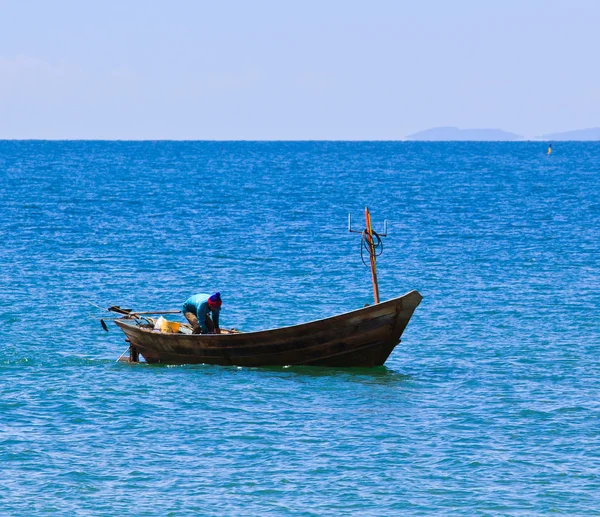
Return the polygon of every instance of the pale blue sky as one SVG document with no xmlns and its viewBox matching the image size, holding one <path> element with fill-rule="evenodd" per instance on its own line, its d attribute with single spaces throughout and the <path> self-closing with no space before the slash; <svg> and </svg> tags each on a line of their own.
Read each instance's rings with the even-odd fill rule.
<svg viewBox="0 0 600 517">
<path fill-rule="evenodd" d="M 549 132 L 600 126 L 600 0 L 408 1 L 209 1 L 56 1 L 0 0 L 0 138 L 214 139 L 400 139 L 410 133 L 434 126 L 497 127 L 530 137 Z"/>
</svg>

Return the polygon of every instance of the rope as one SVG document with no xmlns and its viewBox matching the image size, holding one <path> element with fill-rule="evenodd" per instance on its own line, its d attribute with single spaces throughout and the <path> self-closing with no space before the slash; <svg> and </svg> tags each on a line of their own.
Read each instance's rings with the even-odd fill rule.
<svg viewBox="0 0 600 517">
<path fill-rule="evenodd" d="M 368 267 L 371 266 L 365 260 L 364 253 L 365 249 L 370 255 L 372 251 L 369 243 L 369 239 L 367 230 L 366 229 L 362 232 L 361 245 L 361 259 L 364 265 Z M 380 256 L 383 252 L 383 243 L 381 237 L 374 231 L 372 231 L 373 241 L 373 248 L 374 256 L 376 257 Z"/>
<path fill-rule="evenodd" d="M 119 362 L 124 355 L 130 350 L 129 346 L 119 357 L 116 362 Z"/>
</svg>

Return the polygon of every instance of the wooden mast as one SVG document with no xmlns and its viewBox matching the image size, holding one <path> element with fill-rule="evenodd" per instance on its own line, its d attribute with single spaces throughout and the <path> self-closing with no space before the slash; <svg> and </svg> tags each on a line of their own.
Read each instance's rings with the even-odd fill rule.
<svg viewBox="0 0 600 517">
<path fill-rule="evenodd" d="M 373 238 L 373 233 L 370 214 L 368 207 L 365 208 L 366 228 L 367 238 L 369 247 L 370 263 L 371 270 L 374 295 L 374 300 L 375 304 L 380 303 L 379 291 L 378 287 L 376 267 L 376 263 L 375 246 Z"/>
<path fill-rule="evenodd" d="M 360 233 L 362 237 L 361 248 L 361 258 L 363 255 L 363 250 L 367 249 L 369 253 L 371 273 L 372 273 L 372 278 L 374 298 L 374 303 L 376 304 L 380 303 L 376 264 L 377 248 L 382 245 L 381 238 L 387 236 L 387 221 L 384 221 L 384 232 L 379 234 L 373 231 L 370 213 L 368 207 L 365 207 L 366 228 L 363 230 L 353 230 L 351 223 L 351 214 L 348 215 L 348 230 L 352 233 Z M 367 264 L 363 258 L 363 262 L 366 266 Z M 381 254 L 382 247 L 378 253 Z"/>
</svg>

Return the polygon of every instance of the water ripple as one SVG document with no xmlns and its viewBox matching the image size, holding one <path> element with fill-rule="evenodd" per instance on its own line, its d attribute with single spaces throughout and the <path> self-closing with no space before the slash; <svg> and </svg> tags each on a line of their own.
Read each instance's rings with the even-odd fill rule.
<svg viewBox="0 0 600 517">
<path fill-rule="evenodd" d="M 600 504 L 600 434 L 599 332 L 600 146 L 596 143 L 558 145 L 550 158 L 537 143 L 161 142 L 0 142 L 0 207 L 2 211 L 0 267 L 0 513 L 8 515 L 278 515 L 311 516 L 596 514 Z M 346 229 L 348 211 L 357 219 L 368 204 L 377 227 L 387 217 L 390 230 L 379 265 L 380 290 L 385 299 L 417 288 L 426 296 L 385 368 L 363 369 L 130 365 L 114 362 L 127 346 L 117 328 L 104 334 L 97 319 L 107 315 L 87 304 L 132 306 L 139 309 L 176 308 L 192 292 L 217 289 L 224 295 L 224 325 L 248 330 L 288 325 L 350 310 L 371 301 L 370 273 L 360 262 L 357 241 Z"/>
</svg>

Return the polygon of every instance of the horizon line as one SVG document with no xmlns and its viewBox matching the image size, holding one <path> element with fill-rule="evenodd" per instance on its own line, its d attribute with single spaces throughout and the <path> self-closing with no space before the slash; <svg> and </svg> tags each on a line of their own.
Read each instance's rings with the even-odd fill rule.
<svg viewBox="0 0 600 517">
<path fill-rule="evenodd" d="M 412 142 L 425 143 L 448 142 L 501 142 L 514 143 L 543 142 L 554 141 L 551 139 L 546 139 L 534 137 L 524 137 L 516 139 L 495 139 L 491 140 L 479 139 L 455 139 L 451 140 L 439 139 L 434 139 L 430 140 L 405 138 L 395 139 L 297 139 L 203 139 L 183 138 L 179 139 L 175 138 L 0 138 L 0 142 L 208 142 L 219 142 L 223 143 L 230 142 Z M 600 140 L 560 140 L 564 142 L 600 142 Z"/>
</svg>

